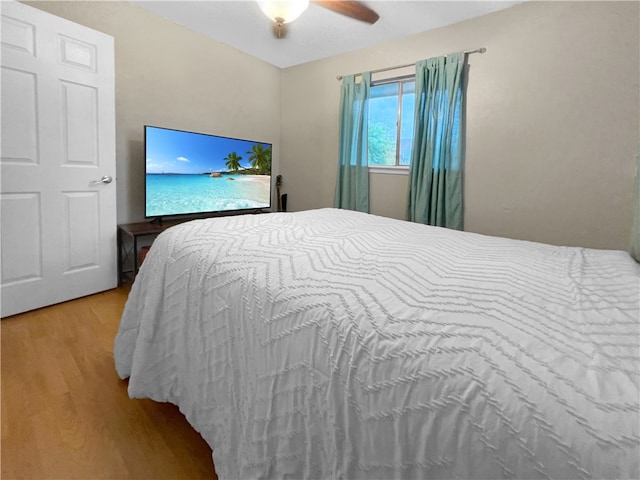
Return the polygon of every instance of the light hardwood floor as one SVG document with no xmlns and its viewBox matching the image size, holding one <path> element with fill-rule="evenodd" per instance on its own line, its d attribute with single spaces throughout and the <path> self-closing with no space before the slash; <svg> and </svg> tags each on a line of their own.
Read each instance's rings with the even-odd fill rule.
<svg viewBox="0 0 640 480">
<path fill-rule="evenodd" d="M 127 394 L 127 383 L 118 378 L 114 368 L 113 343 L 129 288 L 121 288 L 8 318 L 0 321 L 1 353 L 1 479 L 216 479 L 210 449 L 199 434 L 190 426 L 175 406 L 146 400 L 131 400 Z"/>
</svg>

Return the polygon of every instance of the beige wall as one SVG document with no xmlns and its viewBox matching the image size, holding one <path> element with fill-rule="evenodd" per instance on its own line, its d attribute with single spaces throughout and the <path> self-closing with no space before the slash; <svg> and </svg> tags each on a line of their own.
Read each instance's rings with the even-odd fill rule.
<svg viewBox="0 0 640 480">
<path fill-rule="evenodd" d="M 488 52 L 469 56 L 465 193 L 465 230 L 558 244 L 623 249 L 628 247 L 631 221 L 634 162 L 640 136 L 639 59 L 639 2 L 528 2 L 493 14 L 385 44 L 381 46 L 281 70 L 125 2 L 48 1 L 26 3 L 114 36 L 116 52 L 116 102 L 118 222 L 138 221 L 143 219 L 143 124 L 150 124 L 274 142 L 274 173 L 283 173 L 283 192 L 288 193 L 290 211 L 332 206 L 337 162 L 339 84 L 336 75 L 397 65 L 445 53 L 484 46 Z M 407 177 L 402 175 L 371 175 L 371 213 L 404 218 Z"/>
<path fill-rule="evenodd" d="M 273 143 L 274 171 L 278 171 L 280 124 L 279 79 L 281 70 L 270 65 L 123 1 L 59 1 L 23 2 L 115 37 L 116 138 L 118 223 L 144 220 L 144 172 L 143 125 L 147 124 L 262 141 Z"/>
<path fill-rule="evenodd" d="M 628 249 L 631 227 L 633 178 L 640 134 L 639 61 L 639 2 L 543 2 L 533 1 L 462 23 L 388 43 L 380 46 L 287 69 L 282 72 L 281 140 L 283 188 L 289 195 L 289 210 L 296 210 L 332 206 L 337 164 L 339 84 L 336 75 L 393 66 L 454 51 L 486 47 L 487 53 L 469 55 L 465 189 L 465 230 L 556 244 L 618 249 Z M 404 218 L 407 177 L 399 175 L 371 175 L 371 213 Z"/>
</svg>

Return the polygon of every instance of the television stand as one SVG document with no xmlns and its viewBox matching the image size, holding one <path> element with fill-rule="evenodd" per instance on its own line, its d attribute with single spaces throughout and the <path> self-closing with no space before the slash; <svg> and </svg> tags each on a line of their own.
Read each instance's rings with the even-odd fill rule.
<svg viewBox="0 0 640 480">
<path fill-rule="evenodd" d="M 138 243 L 140 238 L 150 236 L 154 238 L 165 230 L 171 227 L 188 220 L 165 222 L 158 218 L 150 222 L 149 221 L 136 223 L 122 224 L 118 225 L 117 230 L 118 277 L 118 286 L 122 285 L 126 276 L 130 274 L 132 283 L 139 270 L 141 261 L 139 263 L 140 248 Z"/>
</svg>

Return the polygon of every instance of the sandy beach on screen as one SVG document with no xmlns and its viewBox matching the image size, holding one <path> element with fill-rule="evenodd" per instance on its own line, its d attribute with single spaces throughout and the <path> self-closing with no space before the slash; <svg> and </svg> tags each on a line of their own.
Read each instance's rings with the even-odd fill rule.
<svg viewBox="0 0 640 480">
<path fill-rule="evenodd" d="M 237 181 L 252 181 L 259 182 L 265 184 L 270 184 L 271 178 L 270 176 L 266 175 L 241 175 L 234 177 Z"/>
</svg>

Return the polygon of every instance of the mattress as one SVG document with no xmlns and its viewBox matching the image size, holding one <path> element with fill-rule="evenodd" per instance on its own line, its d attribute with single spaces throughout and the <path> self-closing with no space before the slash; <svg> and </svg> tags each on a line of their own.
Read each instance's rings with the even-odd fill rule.
<svg viewBox="0 0 640 480">
<path fill-rule="evenodd" d="M 115 341 L 114 354 L 118 376 L 129 379 L 129 396 L 175 403 L 212 448 L 219 479 L 298 478 L 321 479 L 531 478 L 570 479 L 640 478 L 640 268 L 626 252 L 555 246 L 449 230 L 344 210 L 321 209 L 301 212 L 235 216 L 192 221 L 168 229 L 156 239 L 132 287 Z"/>
</svg>

